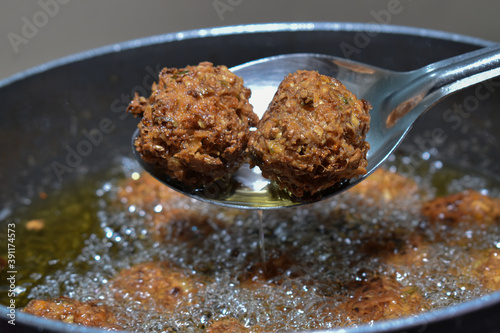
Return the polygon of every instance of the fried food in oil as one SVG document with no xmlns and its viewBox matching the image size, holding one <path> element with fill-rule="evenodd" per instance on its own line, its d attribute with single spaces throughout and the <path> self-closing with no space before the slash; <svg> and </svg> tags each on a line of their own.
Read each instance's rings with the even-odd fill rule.
<svg viewBox="0 0 500 333">
<path fill-rule="evenodd" d="M 61 297 L 54 300 L 34 300 L 30 301 L 23 311 L 34 315 L 67 323 L 73 323 L 87 326 L 103 328 L 110 330 L 118 330 L 122 328 L 117 325 L 115 316 L 107 307 L 95 304 L 97 302 L 82 302 L 65 297 Z"/>
<path fill-rule="evenodd" d="M 429 248 L 429 243 L 422 234 L 417 233 L 409 233 L 405 230 L 400 229 L 382 233 L 376 230 L 366 234 L 362 239 L 359 250 L 358 248 L 359 253 L 367 257 L 374 257 L 397 266 L 410 267 L 414 265 L 421 265 L 423 260 L 427 259 Z"/>
<path fill-rule="evenodd" d="M 142 173 L 138 179 L 128 179 L 119 185 L 117 193 L 118 210 L 125 210 L 122 205 L 129 207 L 133 206 L 135 211 L 145 213 L 142 217 L 153 240 L 157 241 L 180 242 L 190 242 L 194 243 L 212 234 L 216 229 L 221 228 L 230 223 L 238 216 L 249 213 L 235 209 L 221 208 L 215 215 L 212 210 L 204 212 L 200 209 L 191 209 L 195 200 L 179 193 L 169 188 L 147 173 Z M 199 208 L 204 204 L 199 203 Z"/>
<path fill-rule="evenodd" d="M 467 190 L 462 192 L 443 197 L 437 198 L 424 203 L 422 209 L 422 214 L 432 222 L 439 222 L 456 225 L 460 223 L 473 224 L 483 227 L 497 223 L 500 223 L 500 199 L 487 196 L 472 190 Z"/>
<path fill-rule="evenodd" d="M 152 85 L 152 93 L 149 99 L 135 95 L 127 110 L 134 115 L 142 115 L 142 119 L 138 126 L 140 132 L 135 144 L 137 149 L 144 161 L 157 165 L 170 177 L 192 187 L 200 187 L 232 174 L 246 159 L 246 148 L 249 132 L 249 128 L 256 125 L 258 118 L 248 101 L 251 91 L 243 86 L 243 79 L 230 72 L 226 66 L 214 67 L 212 63 L 203 62 L 196 66 L 188 66 L 184 68 L 164 68 L 159 75 L 159 82 Z"/>
<path fill-rule="evenodd" d="M 166 209 L 173 207 L 178 207 L 190 199 L 186 196 L 166 186 L 149 174 L 143 171 L 138 179 L 129 178 L 118 185 L 117 194 L 117 198 L 121 203 L 129 206 L 132 205 L 147 212 L 152 211 L 159 204 L 164 205 Z"/>
<path fill-rule="evenodd" d="M 185 275 L 178 269 L 165 262 L 149 262 L 135 265 L 128 269 L 123 270 L 106 286 L 113 296 L 108 302 L 114 303 L 117 308 L 125 308 L 136 311 L 152 311 L 168 313 L 174 311 L 178 305 L 190 305 L 202 284 L 198 280 Z M 62 297 L 53 301 L 35 300 L 30 302 L 23 311 L 34 315 L 65 322 L 109 329 L 121 329 L 125 328 L 118 325 L 114 313 L 110 311 L 108 307 L 99 305 L 95 302 L 81 302 L 66 297 Z M 127 317 L 120 320 L 127 322 Z"/>
<path fill-rule="evenodd" d="M 201 283 L 192 278 L 187 276 L 180 271 L 164 262 L 150 262 L 133 266 L 129 269 L 122 270 L 110 283 L 109 288 L 114 294 L 115 300 L 120 304 L 129 304 L 140 310 L 155 309 L 167 312 L 173 310 L 180 304 L 188 304 L 192 301 L 192 297 L 197 293 Z"/>
<path fill-rule="evenodd" d="M 213 322 L 209 327 L 205 329 L 205 333 L 238 333 L 255 332 L 255 330 L 245 327 L 241 322 L 234 318 L 225 318 Z"/>
<path fill-rule="evenodd" d="M 153 237 L 157 241 L 186 242 L 192 242 L 208 236 L 219 226 L 219 221 L 215 221 L 208 216 L 184 209 L 173 209 L 164 214 L 158 214 L 153 220 L 153 224 L 150 230 Z"/>
<path fill-rule="evenodd" d="M 431 243 L 422 235 L 417 234 L 407 235 L 407 236 L 403 241 L 403 243 L 385 256 L 385 262 L 397 268 L 412 267 L 420 267 L 428 262 L 432 252 Z"/>
<path fill-rule="evenodd" d="M 478 259 L 476 265 L 476 270 L 482 285 L 487 288 L 491 290 L 500 290 L 500 249 L 489 249 L 480 253 L 477 255 Z"/>
<path fill-rule="evenodd" d="M 351 298 L 341 306 L 347 315 L 364 323 L 376 320 L 397 318 L 420 312 L 427 307 L 424 299 L 416 289 L 412 287 L 405 287 L 400 284 L 394 279 L 384 276 L 376 276 L 366 280 L 352 283 L 349 287 L 352 293 Z"/>
<path fill-rule="evenodd" d="M 258 285 L 265 283 L 282 284 L 284 275 L 288 278 L 295 278 L 306 274 L 306 270 L 300 265 L 294 257 L 291 250 L 289 253 L 282 253 L 274 249 L 268 249 L 267 257 L 265 262 L 259 261 L 248 267 L 245 272 L 242 272 L 240 279 L 242 285 L 252 287 L 252 284 Z"/>
<path fill-rule="evenodd" d="M 314 71 L 299 71 L 290 74 L 282 81 L 271 103 L 259 123 L 255 132 L 250 135 L 248 146 L 252 166 L 258 166 L 262 171 L 263 176 L 276 182 L 282 189 L 286 189 L 298 198 L 314 194 L 346 179 L 350 179 L 366 173 L 366 154 L 370 145 L 364 140 L 369 127 L 370 117 L 369 112 L 370 104 L 363 100 L 359 100 L 336 79 L 322 75 Z"/>
<path fill-rule="evenodd" d="M 413 196 L 417 194 L 419 190 L 417 183 L 413 180 L 400 174 L 379 168 L 363 181 L 351 188 L 348 192 L 361 195 L 365 199 L 370 199 L 376 202 L 390 202 L 396 200 Z"/>
<path fill-rule="evenodd" d="M 440 218 L 432 222 L 426 221 L 419 214 L 420 204 L 419 189 L 412 180 L 385 170 L 375 172 L 373 182 L 365 181 L 348 192 L 355 194 L 338 201 L 341 205 L 326 211 L 323 218 L 318 211 L 305 213 L 306 223 L 299 229 L 305 233 L 316 231 L 304 241 L 297 241 L 291 233 L 266 234 L 266 261 L 260 261 L 258 247 L 249 252 L 238 243 L 233 247 L 220 247 L 233 252 L 224 259 L 239 257 L 244 261 L 237 271 L 224 271 L 227 267 L 221 264 L 204 270 L 203 263 L 188 264 L 179 268 L 168 262 L 146 262 L 124 270 L 102 287 L 105 304 L 111 306 L 119 321 L 103 306 L 105 313 L 95 311 L 103 317 L 101 325 L 120 325 L 127 329 L 135 329 L 153 317 L 163 318 L 156 324 L 165 331 L 173 331 L 180 328 L 167 320 L 180 313 L 186 313 L 188 323 L 184 327 L 195 332 L 246 332 L 299 331 L 366 324 L 374 321 L 411 316 L 435 307 L 435 295 L 443 292 L 444 288 L 425 286 L 425 278 L 435 274 L 445 275 L 467 291 L 477 287 L 487 291 L 500 290 L 500 253 L 497 248 L 475 249 L 450 238 L 452 231 L 464 228 L 441 228 L 462 221 L 471 221 L 475 227 L 474 218 L 480 217 L 482 227 L 473 228 L 467 225 L 467 230 L 499 230 L 493 222 L 484 223 L 485 217 L 476 212 L 487 212 L 487 221 L 495 221 L 494 207 L 497 199 L 472 193 L 447 196 L 452 208 L 457 206 L 453 221 Z M 135 210 L 149 225 L 150 235 L 163 241 L 158 246 L 172 245 L 190 253 L 191 249 L 211 251 L 209 246 L 223 238 L 213 236 L 233 237 L 235 231 L 246 227 L 239 224 L 230 225 L 221 220 L 218 211 L 193 206 L 193 200 L 167 188 L 146 173 L 136 180 L 129 179 L 116 188 L 116 203 L 136 206 Z M 415 205 L 414 214 L 405 218 L 414 220 L 411 229 L 409 223 L 378 217 L 376 225 L 369 220 L 373 215 L 349 219 L 342 217 L 353 214 L 352 208 L 359 209 L 358 202 L 364 203 L 371 197 L 376 205 L 363 206 L 362 212 L 377 214 L 394 202 L 401 203 L 398 190 L 416 196 L 409 201 Z M 207 304 L 207 296 L 215 290 L 219 268 L 233 289 L 215 306 Z M 228 300 L 236 294 L 242 296 L 242 307 L 258 304 L 263 306 L 261 314 L 269 316 L 267 321 L 254 319 L 255 313 L 239 312 L 234 299 Z M 44 305 L 48 312 L 39 311 L 35 314 L 59 320 L 67 319 L 58 307 Z M 203 321 L 189 313 L 195 309 L 203 309 Z M 438 262 L 443 259 L 448 263 L 445 272 Z M 291 313 L 301 317 L 295 322 L 289 319 Z M 411 209 L 390 206 L 389 211 Z M 282 221 L 277 228 L 292 228 Z M 350 206 L 345 204 L 354 197 L 358 199 Z M 99 321 L 94 320 L 83 324 L 94 325 Z M 157 206 L 164 207 L 161 211 L 154 211 Z M 460 258 L 451 264 L 449 258 Z M 236 237 L 250 236 L 243 232 Z M 71 304 L 86 304 L 70 300 Z M 33 301 L 48 304 L 53 301 Z M 314 242 L 325 244 L 315 247 Z M 228 210 L 229 217 L 234 210 Z"/>
</svg>

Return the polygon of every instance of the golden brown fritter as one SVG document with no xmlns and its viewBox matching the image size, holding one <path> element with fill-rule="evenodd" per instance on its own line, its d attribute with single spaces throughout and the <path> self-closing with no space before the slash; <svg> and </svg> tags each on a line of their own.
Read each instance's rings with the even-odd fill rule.
<svg viewBox="0 0 500 333">
<path fill-rule="evenodd" d="M 476 271 L 481 283 L 484 287 L 495 291 L 500 290 L 500 249 L 496 248 L 487 250 L 479 253 L 478 258 L 476 265 Z"/>
<path fill-rule="evenodd" d="M 118 210 L 123 211 L 123 204 L 127 207 L 134 206 L 136 211 L 143 213 L 141 217 L 153 240 L 158 241 L 195 243 L 202 239 L 207 237 L 220 227 L 221 228 L 233 222 L 235 218 L 244 214 L 249 214 L 247 210 L 243 212 L 237 209 L 223 208 L 216 210 L 209 209 L 205 211 L 200 208 L 203 204 L 171 189 L 144 171 L 137 179 L 128 179 L 117 187 Z"/>
<path fill-rule="evenodd" d="M 302 263 L 297 261 L 296 256 L 294 256 L 295 249 L 290 250 L 288 253 L 283 253 L 276 249 L 268 249 L 267 250 L 265 262 L 254 260 L 239 277 L 242 287 L 252 288 L 261 286 L 264 284 L 280 285 L 284 279 L 291 279 L 308 274 L 307 270 Z"/>
<path fill-rule="evenodd" d="M 402 244 L 391 253 L 389 253 L 384 256 L 385 262 L 394 267 L 407 269 L 421 267 L 427 264 L 432 253 L 436 251 L 432 249 L 431 244 L 427 241 L 423 235 L 415 234 L 410 234 L 404 239 Z"/>
<path fill-rule="evenodd" d="M 238 320 L 234 318 L 224 318 L 219 320 L 215 321 L 208 327 L 205 330 L 206 333 L 241 333 L 254 332 L 256 331 L 246 327 Z"/>
<path fill-rule="evenodd" d="M 414 287 L 404 287 L 394 279 L 386 276 L 376 276 L 365 280 L 352 283 L 349 287 L 352 292 L 350 299 L 341 305 L 346 314 L 357 321 L 365 323 L 375 320 L 398 318 L 416 314 L 427 308 L 426 301 Z"/>
<path fill-rule="evenodd" d="M 456 225 L 460 223 L 470 224 L 484 227 L 496 223 L 500 223 L 500 199 L 487 196 L 472 190 L 468 190 L 461 192 L 444 197 L 436 198 L 425 203 L 422 208 L 422 214 L 432 222 L 441 222 Z"/>
<path fill-rule="evenodd" d="M 226 66 L 214 67 L 212 63 L 203 62 L 196 66 L 188 66 L 184 68 L 164 68 L 159 75 L 159 82 L 152 85 L 152 93 L 149 99 L 136 95 L 128 108 L 128 112 L 137 115 L 142 115 L 142 119 L 138 126 L 140 132 L 135 144 L 143 160 L 160 168 L 170 177 L 192 187 L 201 187 L 221 178 L 226 177 L 236 170 L 245 160 L 249 128 L 256 125 L 258 118 L 248 101 L 251 91 L 243 86 L 243 79 L 230 72 Z"/>
<path fill-rule="evenodd" d="M 366 258 L 378 258 L 381 262 L 385 262 L 396 266 L 409 267 L 413 267 L 417 265 L 421 265 L 423 260 L 428 257 L 429 249 L 429 244 L 424 235 L 417 230 L 410 234 L 407 229 L 397 228 L 394 230 L 381 232 L 374 228 L 374 230 L 365 234 L 360 238 L 361 242 L 357 252 L 363 255 L 363 261 Z"/>
<path fill-rule="evenodd" d="M 443 301 L 455 302 L 445 293 L 457 286 L 464 293 L 488 292 L 500 289 L 500 251 L 485 242 L 477 250 L 477 241 L 465 235 L 464 242 L 454 234 L 464 234 L 464 230 L 477 230 L 484 237 L 490 230 L 497 231 L 499 226 L 475 227 L 475 220 L 464 229 L 440 221 L 427 222 L 418 214 L 421 204 L 419 196 L 409 203 L 414 206 L 396 210 L 396 216 L 379 217 L 377 212 L 394 212 L 393 202 L 401 203 L 398 191 L 419 195 L 414 181 L 388 171 L 375 172 L 372 182 L 365 181 L 349 192 L 359 192 L 342 197 L 326 210 L 301 208 L 292 213 L 293 219 L 276 215 L 268 215 L 265 221 L 270 234 L 266 232 L 265 258 L 261 258 L 256 236 L 256 219 L 237 221 L 244 223 L 227 228 L 225 213 L 170 190 L 147 174 L 129 179 L 113 188 L 113 208 L 123 211 L 122 205 L 136 205 L 135 210 L 125 209 L 125 214 L 135 214 L 146 222 L 151 236 L 163 241 L 154 245 L 180 250 L 179 267 L 167 262 L 148 262 L 123 270 L 101 288 L 100 295 L 105 295 L 103 302 L 112 309 L 120 325 L 127 329 L 137 330 L 154 318 L 154 329 L 168 332 L 185 329 L 195 332 L 265 332 L 338 328 L 406 316 L 417 315 Z M 483 198 L 476 193 L 469 195 L 458 203 L 456 199 L 450 201 L 468 216 L 474 206 L 495 208 L 496 198 Z M 200 250 L 206 251 L 208 265 L 190 263 L 191 254 L 200 255 Z M 55 306 L 45 317 L 63 320 L 68 317 L 58 315 L 61 311 Z M 375 191 L 383 194 L 374 196 L 375 207 L 361 206 Z M 242 304 L 242 310 L 258 304 L 260 309 L 241 313 L 233 304 Z M 221 253 L 222 264 L 211 265 L 212 256 Z M 397 213 L 412 209 L 412 215 L 400 217 Z M 443 287 L 433 283 L 443 276 Z M 239 242 L 248 237 L 253 239 L 252 243 Z M 471 198 L 481 198 L 481 204 L 475 203 Z M 218 241 L 229 242 L 220 247 L 216 246 Z M 367 216 L 355 215 L 360 208 L 363 213 Z M 253 223 L 251 229 L 244 221 Z M 491 221 L 494 214 L 486 214 Z"/>
<path fill-rule="evenodd" d="M 178 305 L 187 306 L 193 303 L 199 288 L 204 285 L 198 280 L 186 275 L 178 269 L 165 262 L 149 262 L 135 265 L 128 269 L 122 270 L 105 288 L 111 292 L 112 298 L 106 301 L 115 305 L 117 312 L 119 308 L 126 309 L 126 314 L 132 310 L 140 312 L 147 311 L 166 313 L 170 313 L 175 310 Z M 62 297 L 52 301 L 32 300 L 23 311 L 34 315 L 65 322 L 110 329 L 123 329 L 117 323 L 115 315 L 105 306 L 98 305 L 94 302 L 83 303 L 66 297 Z M 122 321 L 128 322 L 131 318 L 121 318 Z M 120 312 L 123 317 L 123 309 Z"/>
<path fill-rule="evenodd" d="M 314 194 L 346 179 L 351 179 L 366 173 L 366 154 L 370 146 L 365 140 L 370 120 L 369 110 L 371 106 L 368 102 L 358 99 L 337 80 L 314 71 L 299 71 L 290 74 L 282 81 L 271 103 L 259 123 L 255 132 L 251 134 L 248 145 L 252 166 L 258 166 L 262 171 L 263 176 L 272 180 L 298 198 Z"/>
<path fill-rule="evenodd" d="M 413 180 L 398 173 L 379 168 L 363 181 L 351 188 L 348 192 L 361 195 L 365 198 L 369 198 L 376 202 L 386 203 L 403 198 L 407 198 L 416 195 L 419 190 L 417 183 Z"/>
<path fill-rule="evenodd" d="M 172 209 L 164 213 L 157 214 L 153 219 L 153 225 L 149 228 L 154 240 L 159 241 L 178 242 L 182 242 L 191 244 L 201 240 L 207 237 L 215 231 L 217 227 L 222 226 L 221 221 L 211 218 L 211 217 L 192 210 L 184 209 Z"/>
<path fill-rule="evenodd" d="M 128 207 L 134 206 L 144 214 L 143 219 L 151 236 L 154 241 L 184 242 L 191 241 L 195 241 L 201 237 L 205 237 L 212 232 L 219 221 L 212 219 L 212 216 L 200 213 L 198 210 L 190 209 L 192 199 L 169 188 L 147 173 L 142 173 L 139 179 L 129 179 L 118 187 L 117 198 L 120 203 L 120 211 L 122 203 Z"/>
<path fill-rule="evenodd" d="M 190 304 L 198 291 L 201 283 L 187 276 L 179 270 L 171 266 L 165 262 L 150 262 L 132 266 L 131 268 L 123 270 L 110 283 L 109 288 L 114 294 L 114 299 L 120 304 L 134 306 L 141 310 L 149 310 L 166 312 L 173 311 L 180 304 Z"/>
<path fill-rule="evenodd" d="M 142 172 L 137 180 L 130 178 L 118 185 L 117 192 L 117 198 L 122 204 L 131 205 L 140 208 L 146 212 L 153 211 L 154 207 L 160 204 L 165 205 L 165 208 L 181 205 L 191 199 L 190 198 L 168 187 L 146 172 Z"/>
<path fill-rule="evenodd" d="M 61 321 L 67 323 L 73 323 L 93 327 L 104 328 L 110 330 L 118 330 L 122 328 L 117 324 L 115 315 L 105 306 L 98 305 L 96 302 L 81 302 L 65 297 L 61 297 L 54 300 L 34 300 L 30 301 L 23 311 L 41 317 Z"/>
</svg>

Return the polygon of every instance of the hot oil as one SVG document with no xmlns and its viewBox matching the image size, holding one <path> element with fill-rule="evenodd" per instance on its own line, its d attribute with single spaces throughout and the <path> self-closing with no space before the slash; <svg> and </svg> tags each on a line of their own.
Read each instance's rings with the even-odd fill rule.
<svg viewBox="0 0 500 333">
<path fill-rule="evenodd" d="M 297 208 L 262 212 L 241 211 L 213 206 L 167 192 L 133 167 L 118 170 L 112 175 L 102 175 L 93 182 L 100 185 L 87 191 L 87 201 L 75 197 L 74 202 L 90 202 L 79 210 L 62 212 L 45 231 L 57 232 L 57 225 L 71 226 L 75 230 L 62 232 L 56 237 L 81 239 L 70 256 L 41 275 L 25 293 L 27 298 L 51 298 L 63 295 L 84 301 L 99 300 L 113 309 L 124 328 L 133 331 L 159 331 L 172 330 L 199 332 L 218 319 L 233 318 L 254 331 L 286 331 L 340 327 L 358 325 L 382 318 L 406 316 L 467 301 L 492 291 L 481 288 L 480 277 L 472 273 L 476 267 L 476 253 L 500 246 L 498 225 L 487 230 L 468 228 L 451 231 L 429 225 L 420 214 L 421 201 L 436 194 L 457 191 L 469 186 L 498 197 L 500 186 L 477 175 L 450 170 L 454 177 L 438 176 L 449 171 L 438 161 L 429 161 L 415 174 L 420 190 L 410 195 L 401 194 L 396 200 L 381 203 L 352 191 L 323 202 Z M 179 271 L 197 286 L 197 292 L 189 295 L 172 310 L 157 302 L 154 294 L 149 295 L 147 306 L 133 298 L 117 301 L 113 282 L 118 273 L 140 263 L 162 262 Z M 392 313 L 382 304 L 371 304 L 361 289 L 403 304 L 398 309 L 403 313 Z M 55 237 L 38 237 L 39 246 L 51 247 Z M 395 158 L 386 165 L 391 170 L 404 169 L 399 158 Z M 41 267 L 27 266 L 23 274 L 30 276 L 40 274 Z M 30 210 L 30 216 L 20 222 L 38 215 L 42 208 Z M 47 263 L 54 254 L 41 249 Z M 40 205 L 48 212 L 55 209 L 50 205 Z M 85 233 L 80 224 L 86 225 L 90 221 Z M 122 164 L 130 166 L 130 160 L 124 160 Z M 54 197 L 54 204 L 63 197 Z M 360 315 L 364 311 L 373 315 Z M 64 252 L 58 251 L 59 259 Z"/>
<path fill-rule="evenodd" d="M 267 259 L 265 247 L 265 240 L 264 225 L 263 210 L 257 210 L 258 217 L 259 223 L 259 244 L 261 260 L 261 262 L 265 275 L 267 272 L 266 266 L 267 264 Z"/>
<path fill-rule="evenodd" d="M 78 256 L 84 247 L 87 239 L 92 235 L 100 238 L 102 234 L 96 215 L 99 209 L 98 202 L 95 192 L 99 185 L 92 181 L 88 181 L 83 184 L 73 184 L 65 187 L 56 193 L 39 193 L 39 199 L 27 206 L 20 208 L 13 218 L 7 218 L 8 223 L 16 223 L 14 244 L 16 249 L 15 265 L 16 271 L 16 306 L 21 307 L 27 304 L 27 299 L 33 287 L 43 281 L 45 277 L 54 274 L 65 267 Z M 1 286 L 0 303 L 5 305 L 9 302 L 7 286 Z M 6 238 L 2 237 L 0 241 L 0 248 L 7 248 Z M 0 272 L 3 281 L 5 272 Z"/>
</svg>

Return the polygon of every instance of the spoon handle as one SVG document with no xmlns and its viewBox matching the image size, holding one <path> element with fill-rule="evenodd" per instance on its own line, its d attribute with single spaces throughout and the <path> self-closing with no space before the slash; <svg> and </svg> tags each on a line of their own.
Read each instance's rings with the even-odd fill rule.
<svg viewBox="0 0 500 333">
<path fill-rule="evenodd" d="M 439 99 L 444 97 L 449 94 L 500 75 L 500 42 L 487 47 L 454 57 L 426 66 L 421 70 L 426 72 L 426 74 L 432 77 L 430 89 L 428 95 L 438 91 L 441 91 L 436 94 Z"/>
<path fill-rule="evenodd" d="M 500 75 L 500 42 L 491 46 L 434 63 L 417 70 L 400 74 L 401 81 L 396 82 L 395 93 L 388 98 L 386 106 L 387 114 L 385 114 L 387 128 L 397 127 L 401 130 L 407 129 L 424 113 L 433 105 L 443 98 L 452 93 Z"/>
</svg>

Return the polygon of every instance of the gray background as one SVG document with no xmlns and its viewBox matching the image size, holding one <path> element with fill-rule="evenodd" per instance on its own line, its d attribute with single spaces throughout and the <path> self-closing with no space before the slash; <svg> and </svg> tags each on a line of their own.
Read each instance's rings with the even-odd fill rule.
<svg viewBox="0 0 500 333">
<path fill-rule="evenodd" d="M 60 57 L 97 47 L 147 36 L 200 28 L 251 23 L 305 21 L 371 22 L 420 27 L 452 32 L 494 41 L 500 41 L 500 0 L 374 0 L 368 1 L 326 0 L 141 0 L 0 0 L 0 80 L 15 73 Z"/>
</svg>

